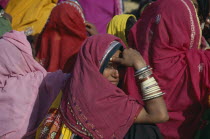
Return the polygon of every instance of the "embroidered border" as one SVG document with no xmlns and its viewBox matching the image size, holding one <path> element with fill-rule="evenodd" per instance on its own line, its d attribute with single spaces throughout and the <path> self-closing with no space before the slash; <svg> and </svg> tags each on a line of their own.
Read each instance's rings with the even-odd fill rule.
<svg viewBox="0 0 210 139">
<path fill-rule="evenodd" d="M 193 47 L 195 36 L 196 35 L 194 22 L 193 19 L 192 13 L 189 7 L 185 1 L 183 0 L 180 1 L 183 2 L 183 3 L 186 7 L 188 11 L 190 16 L 191 30 L 191 37 L 190 35 L 191 39 L 190 44 L 190 49 Z"/>
<path fill-rule="evenodd" d="M 79 3 L 76 1 L 66 0 L 68 1 L 63 1 L 60 3 L 58 3 L 58 6 L 62 4 L 68 4 L 76 8 L 80 14 L 84 21 L 85 23 L 85 18 L 83 12 L 83 11 Z"/>
</svg>

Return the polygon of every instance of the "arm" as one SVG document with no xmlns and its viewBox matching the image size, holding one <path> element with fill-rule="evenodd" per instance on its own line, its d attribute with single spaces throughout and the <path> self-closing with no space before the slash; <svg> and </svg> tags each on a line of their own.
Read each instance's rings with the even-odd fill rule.
<svg viewBox="0 0 210 139">
<path fill-rule="evenodd" d="M 169 119 L 166 106 L 163 98 L 161 94 L 160 96 L 153 98 L 154 99 L 147 99 L 148 97 L 145 97 L 147 100 L 145 100 L 145 106 L 140 112 L 137 117 L 135 121 L 135 123 L 159 123 L 167 121 Z M 128 67 L 133 67 L 137 70 L 141 69 L 147 66 L 144 60 L 140 54 L 135 50 L 131 48 L 128 49 L 125 49 L 122 54 L 122 58 L 113 58 L 112 61 Z M 141 83 L 144 83 L 146 80 L 139 83 L 138 82 L 139 87 L 146 87 Z M 142 93 L 143 97 L 146 96 L 144 90 L 142 90 Z M 156 83 L 156 82 L 153 77 L 153 82 Z M 158 88 L 159 88 L 158 84 L 157 87 Z M 159 90 L 160 92 L 162 91 L 160 90 Z"/>
</svg>

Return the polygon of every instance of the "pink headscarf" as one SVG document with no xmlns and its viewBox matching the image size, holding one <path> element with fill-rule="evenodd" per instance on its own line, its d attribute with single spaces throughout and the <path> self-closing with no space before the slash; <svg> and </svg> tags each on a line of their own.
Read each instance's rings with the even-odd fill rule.
<svg viewBox="0 0 210 139">
<path fill-rule="evenodd" d="M 78 126 L 75 121 L 69 120 L 72 119 L 72 114 L 67 106 L 69 101 L 69 105 L 73 111 L 76 119 L 91 133 L 94 138 L 102 138 L 109 139 L 113 138 L 122 139 L 134 121 L 135 116 L 139 113 L 142 106 L 136 100 L 129 96 L 124 93 L 121 89 L 114 85 L 109 82 L 99 71 L 100 66 L 100 62 L 105 54 L 105 52 L 113 41 L 119 41 L 125 47 L 122 41 L 118 38 L 107 34 L 102 35 L 95 35 L 86 39 L 78 55 L 71 79 L 69 84 L 64 92 L 65 96 L 62 102 L 62 106 L 61 110 L 65 120 L 65 124 L 70 128 L 77 133 Z"/>
<path fill-rule="evenodd" d="M 166 93 L 165 98 L 170 118 L 169 122 L 163 123 L 158 125 L 165 139 L 192 139 L 199 126 L 200 118 L 204 110 L 207 97 L 207 90 L 210 86 L 209 80 L 210 78 L 209 74 L 210 70 L 209 56 L 208 51 L 203 51 L 199 49 L 201 37 L 199 22 L 197 18 L 195 8 L 190 0 L 160 0 L 153 3 L 145 9 L 141 18 L 131 30 L 129 38 L 129 46 L 137 49 L 142 55 L 148 64 L 153 68 L 153 72 L 157 77 L 158 82 L 162 90 Z M 134 71 L 130 70 L 130 74 L 127 74 L 127 85 L 134 84 L 135 79 L 133 77 Z M 137 87 L 127 89 L 130 95 L 139 99 Z"/>
<path fill-rule="evenodd" d="M 46 75 L 47 73 L 44 68 L 40 65 L 33 59 L 31 47 L 25 36 L 23 32 L 13 31 L 4 34 L 0 41 L 0 105 L 0 138 L 8 139 L 15 138 L 22 138 L 27 132 L 31 131 L 36 128 L 39 123 L 46 113 L 50 105 L 59 92 L 62 87 L 64 76 L 62 72 L 58 72 Z"/>
</svg>

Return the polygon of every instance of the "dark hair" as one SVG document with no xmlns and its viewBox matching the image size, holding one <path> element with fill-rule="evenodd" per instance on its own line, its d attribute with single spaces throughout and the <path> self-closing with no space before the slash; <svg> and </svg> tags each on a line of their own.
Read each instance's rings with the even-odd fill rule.
<svg viewBox="0 0 210 139">
<path fill-rule="evenodd" d="M 128 18 L 126 25 L 125 33 L 126 41 L 130 30 L 136 22 L 136 19 L 135 18 L 131 16 L 131 17 Z"/>
<path fill-rule="evenodd" d="M 209 13 L 209 7 L 210 9 L 209 4 L 209 0 L 197 0 L 198 4 L 198 9 L 199 7 L 198 12 L 198 14 L 202 16 L 203 20 L 205 21 Z"/>
<path fill-rule="evenodd" d="M 124 48 L 123 47 L 121 43 L 118 43 L 107 55 L 105 58 L 104 62 L 101 66 L 99 70 L 101 74 L 102 72 L 102 75 L 109 62 L 111 57 L 115 54 L 116 51 L 117 53 L 117 50 L 123 51 Z"/>
<path fill-rule="evenodd" d="M 0 4 L 0 10 L 4 9 L 3 8 Z"/>
</svg>

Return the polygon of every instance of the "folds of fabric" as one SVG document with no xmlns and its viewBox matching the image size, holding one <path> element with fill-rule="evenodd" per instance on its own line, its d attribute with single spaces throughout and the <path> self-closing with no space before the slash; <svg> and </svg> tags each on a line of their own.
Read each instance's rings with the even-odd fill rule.
<svg viewBox="0 0 210 139">
<path fill-rule="evenodd" d="M 106 0 L 105 4 L 103 1 L 99 0 L 98 1 L 92 0 L 77 0 L 81 6 L 84 12 L 85 18 L 88 22 L 93 23 L 96 27 L 99 33 L 106 33 L 106 27 L 107 25 L 110 21 L 115 15 L 118 15 L 123 13 L 123 7 L 122 0 Z M 63 1 L 69 1 L 67 0 L 58 0 L 58 4 L 59 3 Z"/>
<path fill-rule="evenodd" d="M 23 31 L 27 29 L 28 28 L 32 28 L 33 30 L 33 35 L 39 34 L 42 30 L 44 26 L 45 25 L 53 7 L 57 4 L 57 0 L 26 0 L 28 1 L 22 0 L 10 0 L 5 10 L 8 13 L 13 17 L 12 27 L 14 30 Z"/>
<path fill-rule="evenodd" d="M 65 72 L 69 72 L 72 70 L 75 61 L 76 55 L 80 48 L 82 43 L 85 39 L 87 36 L 82 10 L 79 5 L 73 2 L 69 1 L 65 2 L 62 2 L 52 10 L 49 21 L 46 26 L 44 30 L 40 36 L 36 47 L 37 47 L 38 52 L 37 54 L 37 58 L 40 64 L 43 65 L 46 70 L 52 72 L 61 69 Z"/>
<path fill-rule="evenodd" d="M 122 14 L 120 15 L 115 15 L 109 23 L 108 22 L 107 29 L 107 33 L 110 34 L 111 34 L 120 38 L 126 45 L 127 47 L 127 42 L 125 34 L 126 26 L 127 21 L 129 17 L 133 17 L 135 20 L 136 18 L 134 15 L 130 14 Z"/>
<path fill-rule="evenodd" d="M 149 65 L 150 64 L 161 88 L 166 93 L 165 98 L 170 118 L 169 122 L 163 123 L 158 125 L 165 139 L 192 139 L 199 126 L 199 122 L 204 109 L 208 91 L 205 89 L 209 88 L 209 57 L 206 51 L 199 50 L 201 38 L 201 32 L 195 9 L 190 1 L 186 0 L 161 0 L 153 3 L 148 7 L 145 10 L 137 24 L 131 29 L 129 40 L 129 45 L 137 49 L 142 55 Z M 133 84 L 135 80 L 132 74 L 127 74 L 127 84 Z M 128 89 L 128 93 L 139 98 L 141 97 L 135 92 L 139 92 L 134 88 Z M 130 73 L 135 73 L 131 69 Z"/>
<path fill-rule="evenodd" d="M 75 132 L 75 127 L 80 127 L 81 125 L 95 138 L 105 138 L 109 139 L 113 138 L 122 139 L 133 123 L 136 115 L 139 114 L 140 110 L 143 107 L 136 100 L 129 96 L 124 93 L 121 89 L 114 85 L 109 82 L 99 71 L 100 66 L 100 62 L 109 46 L 113 41 L 118 41 L 125 46 L 121 40 L 111 35 L 105 34 L 107 35 L 95 35 L 86 39 L 78 55 L 76 63 L 71 77 L 69 83 L 66 88 L 64 92 L 65 97 L 63 97 L 61 109 L 62 113 L 66 120 L 64 120 L 66 125 Z M 81 124 L 77 125 L 76 121 L 72 120 L 72 111 L 76 120 L 78 120 Z M 78 134 L 78 130 L 76 133 Z"/>
<path fill-rule="evenodd" d="M 33 59 L 31 47 L 25 36 L 23 32 L 13 31 L 9 33 L 5 33 L 0 41 L 0 45 L 1 49 L 0 53 L 0 112 L 1 110 L 0 119 L 0 138 L 5 139 L 17 138 L 21 138 L 28 132 L 34 130 L 37 126 L 36 124 L 40 122 L 46 112 L 45 107 L 48 111 L 50 105 L 57 95 L 62 87 L 64 79 L 64 74 L 60 71 L 55 73 L 51 73 L 47 74 L 46 70 L 38 63 Z"/>
<path fill-rule="evenodd" d="M 96 27 L 99 33 L 106 33 L 106 27 L 110 20 L 116 15 L 121 14 L 123 13 L 122 4 L 122 0 L 106 0 L 106 2 L 105 2 L 101 0 L 78 0 L 78 1 L 81 5 L 81 6 L 84 11 L 85 18 L 88 22 L 93 23 Z"/>
<path fill-rule="evenodd" d="M 29 125 L 30 116 L 35 103 L 36 98 L 38 94 L 39 85 L 40 85 L 43 79 L 47 72 L 33 59 L 30 45 L 27 40 L 23 32 L 18 32 L 14 31 L 10 33 L 5 33 L 0 41 L 1 52 L 0 57 L 0 89 L 1 87 L 0 96 L 0 112 L 1 110 L 0 121 L 1 124 L 0 129 L 0 137 L 6 134 L 5 138 L 20 138 L 27 132 L 28 128 L 32 128 Z"/>
</svg>

